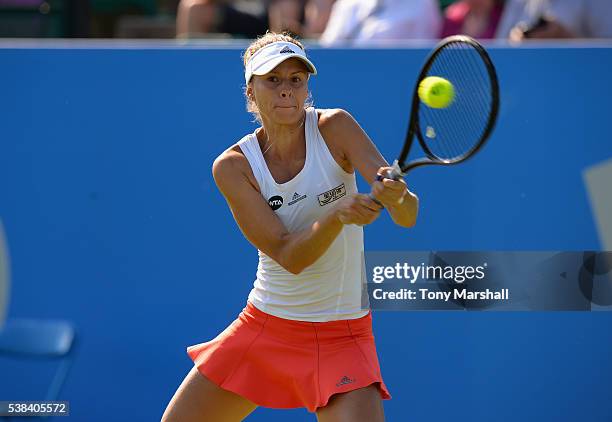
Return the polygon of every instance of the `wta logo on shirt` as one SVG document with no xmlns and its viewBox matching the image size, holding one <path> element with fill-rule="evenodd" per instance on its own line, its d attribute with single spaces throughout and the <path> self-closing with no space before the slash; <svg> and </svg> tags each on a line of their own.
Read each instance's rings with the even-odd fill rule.
<svg viewBox="0 0 612 422">
<path fill-rule="evenodd" d="M 281 196 L 275 195 L 277 196 L 273 196 L 268 199 L 269 206 L 273 209 L 271 210 L 276 210 L 280 208 L 283 204 L 283 199 Z"/>
<path fill-rule="evenodd" d="M 327 191 L 318 195 L 318 199 L 320 206 L 324 206 L 337 200 L 346 195 L 346 189 L 344 183 L 343 183 Z"/>
</svg>

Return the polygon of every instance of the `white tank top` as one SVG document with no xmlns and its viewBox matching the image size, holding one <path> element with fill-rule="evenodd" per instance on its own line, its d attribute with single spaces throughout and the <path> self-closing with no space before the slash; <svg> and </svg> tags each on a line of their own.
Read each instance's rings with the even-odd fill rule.
<svg viewBox="0 0 612 422">
<path fill-rule="evenodd" d="M 362 309 L 362 274 L 363 228 L 355 225 L 344 225 L 343 229 L 325 253 L 315 262 L 297 275 L 290 273 L 263 252 L 258 249 L 259 261 L 255 282 L 247 299 L 260 310 L 278 317 L 295 320 L 318 322 L 362 317 L 368 313 L 369 303 L 364 289 L 364 309 Z M 357 192 L 355 175 L 345 172 L 333 158 L 318 128 L 318 111 L 311 107 L 306 110 L 305 128 L 306 154 L 304 167 L 294 178 L 285 183 L 276 183 L 266 164 L 255 133 L 250 134 L 241 139 L 238 144 L 249 162 L 262 194 L 289 232 L 296 232 L 309 227 L 343 197 Z"/>
</svg>

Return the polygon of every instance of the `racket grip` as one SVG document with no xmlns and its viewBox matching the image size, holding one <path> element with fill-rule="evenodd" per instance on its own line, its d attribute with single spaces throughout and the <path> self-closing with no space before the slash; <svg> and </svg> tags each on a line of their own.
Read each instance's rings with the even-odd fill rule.
<svg viewBox="0 0 612 422">
<path fill-rule="evenodd" d="M 383 204 L 374 197 L 372 193 L 369 193 L 368 195 L 371 200 L 373 201 L 383 209 L 385 208 Z M 383 178 L 379 179 L 382 180 L 382 179 Z"/>
<path fill-rule="evenodd" d="M 390 170 L 386 170 L 385 174 L 377 174 L 376 181 L 381 181 L 385 178 L 394 180 L 398 180 L 404 176 L 397 160 L 395 160 Z M 370 193 L 369 196 L 377 205 L 381 206 L 381 210 L 385 208 L 383 204 L 379 201 Z M 403 203 L 403 197 L 401 201 Z"/>
<path fill-rule="evenodd" d="M 376 181 L 382 181 L 384 177 L 390 179 L 394 180 L 398 180 L 403 177 L 403 174 L 397 160 L 396 159 L 392 165 L 392 169 L 386 171 L 384 175 L 377 174 Z"/>
</svg>

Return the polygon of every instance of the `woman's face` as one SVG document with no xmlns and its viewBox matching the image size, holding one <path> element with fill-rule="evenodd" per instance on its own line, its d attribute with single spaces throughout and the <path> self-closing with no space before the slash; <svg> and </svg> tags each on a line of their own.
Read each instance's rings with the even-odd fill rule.
<svg viewBox="0 0 612 422">
<path fill-rule="evenodd" d="M 291 125 L 300 122 L 303 116 L 303 107 L 308 94 L 308 78 L 309 74 L 306 66 L 300 59 L 292 58 L 281 63 L 266 75 L 253 75 L 250 90 L 253 98 L 257 105 L 260 114 L 264 120 L 269 120 L 274 123 Z"/>
</svg>

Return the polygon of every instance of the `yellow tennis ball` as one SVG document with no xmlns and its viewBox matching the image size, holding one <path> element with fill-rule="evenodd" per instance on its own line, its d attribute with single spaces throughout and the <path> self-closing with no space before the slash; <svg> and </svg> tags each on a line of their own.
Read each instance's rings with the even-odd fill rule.
<svg viewBox="0 0 612 422">
<path fill-rule="evenodd" d="M 428 106 L 432 108 L 446 108 L 451 104 L 455 96 L 454 87 L 452 83 L 446 79 L 435 76 L 431 76 L 423 79 L 420 83 L 418 89 L 418 94 L 421 101 Z"/>
</svg>

